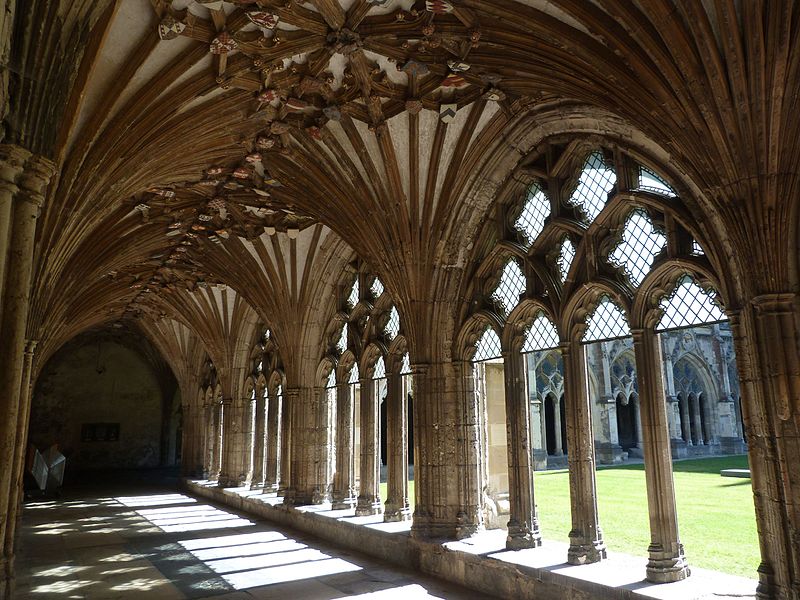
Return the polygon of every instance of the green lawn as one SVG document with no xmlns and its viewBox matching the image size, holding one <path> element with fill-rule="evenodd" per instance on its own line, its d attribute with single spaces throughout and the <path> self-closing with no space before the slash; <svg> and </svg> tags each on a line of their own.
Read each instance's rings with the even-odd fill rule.
<svg viewBox="0 0 800 600">
<path fill-rule="evenodd" d="M 722 478 L 718 473 L 725 468 L 748 468 L 746 456 L 677 461 L 673 464 L 680 535 L 690 564 L 696 566 L 754 578 L 759 561 L 759 552 L 752 492 L 749 479 Z M 644 469 L 643 465 L 625 465 L 597 469 L 598 502 L 600 521 L 606 543 L 610 550 L 645 556 L 649 540 L 649 530 Z M 535 472 L 535 490 L 542 533 L 545 539 L 567 540 L 570 524 L 568 473 L 562 470 Z"/>
<path fill-rule="evenodd" d="M 690 565 L 755 578 L 759 559 L 759 552 L 752 492 L 749 479 L 722 478 L 719 473 L 722 468 L 748 468 L 747 456 L 738 456 L 678 461 L 673 463 L 680 534 Z M 597 480 L 600 521 L 609 550 L 645 556 L 649 542 L 649 529 L 643 464 L 598 468 Z M 570 528 L 570 513 L 568 472 L 561 471 L 536 471 L 535 476 L 535 490 L 542 533 L 545 539 L 567 541 Z M 414 501 L 414 481 L 409 481 L 409 498 L 413 511 Z M 387 488 L 385 482 L 381 486 L 381 498 L 385 501 Z"/>
</svg>

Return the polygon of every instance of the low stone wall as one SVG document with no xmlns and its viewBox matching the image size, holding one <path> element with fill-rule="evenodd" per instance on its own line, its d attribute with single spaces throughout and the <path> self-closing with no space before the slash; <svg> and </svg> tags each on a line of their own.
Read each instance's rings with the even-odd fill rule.
<svg viewBox="0 0 800 600">
<path fill-rule="evenodd" d="M 464 541 L 439 542 L 415 539 L 409 533 L 410 523 L 382 523 L 380 515 L 372 517 L 351 517 L 352 511 L 331 511 L 328 506 L 286 507 L 279 498 L 246 491 L 242 488 L 222 489 L 212 484 L 183 480 L 182 485 L 187 492 L 310 534 L 340 546 L 492 595 L 517 600 L 572 600 L 666 598 L 702 597 L 704 593 L 712 592 L 723 597 L 726 588 L 741 598 L 752 588 L 754 598 L 756 581 L 705 571 L 705 576 L 693 576 L 684 582 L 665 585 L 653 585 L 643 582 L 645 559 L 620 555 L 615 559 L 598 564 L 575 567 L 564 564 L 567 545 L 547 541 L 542 548 L 512 552 L 504 552 L 505 531 L 489 531 Z"/>
</svg>

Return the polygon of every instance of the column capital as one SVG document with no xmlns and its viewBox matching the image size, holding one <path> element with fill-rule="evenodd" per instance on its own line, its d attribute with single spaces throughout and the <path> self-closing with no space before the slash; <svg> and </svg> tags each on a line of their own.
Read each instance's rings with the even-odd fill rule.
<svg viewBox="0 0 800 600">
<path fill-rule="evenodd" d="M 11 144 L 0 144 L 0 190 L 13 194 L 17 193 L 19 189 L 17 185 L 19 177 L 24 169 L 25 163 L 32 153 L 19 146 Z"/>
<path fill-rule="evenodd" d="M 31 356 L 34 354 L 35 350 L 38 345 L 39 341 L 37 340 L 26 340 L 25 350 L 25 354 Z"/>
<path fill-rule="evenodd" d="M 754 297 L 751 301 L 757 315 L 795 313 L 797 309 L 798 294 L 789 292 L 788 293 L 778 293 L 766 294 Z"/>
</svg>

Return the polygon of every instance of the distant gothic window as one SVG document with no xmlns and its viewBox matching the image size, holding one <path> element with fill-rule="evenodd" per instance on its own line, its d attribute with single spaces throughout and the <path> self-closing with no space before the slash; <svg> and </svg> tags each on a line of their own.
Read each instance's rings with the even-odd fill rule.
<svg viewBox="0 0 800 600">
<path fill-rule="evenodd" d="M 678 282 L 675 290 L 672 294 L 661 301 L 660 306 L 663 314 L 655 331 L 660 331 L 703 324 L 720 322 L 726 320 L 726 316 L 713 299 L 710 293 L 702 288 L 688 275 L 684 275 Z"/>
<path fill-rule="evenodd" d="M 615 303 L 607 296 L 603 296 L 592 314 L 587 321 L 587 326 L 582 341 L 586 343 L 619 338 L 630 335 L 629 328 L 625 315 Z"/>
<path fill-rule="evenodd" d="M 627 218 L 624 227 L 622 240 L 609 256 L 609 261 L 616 266 L 623 267 L 631 283 L 636 287 L 640 285 L 651 268 L 654 258 L 666 244 L 666 236 L 656 231 L 650 218 L 644 210 L 634 209 Z"/>
<path fill-rule="evenodd" d="M 341 334 L 337 342 L 336 346 L 340 353 L 344 352 L 347 348 L 348 326 L 345 322 L 342 328 Z"/>
<path fill-rule="evenodd" d="M 575 248 L 570 239 L 565 236 L 562 242 L 557 260 L 557 264 L 561 281 L 563 283 L 565 282 L 575 255 Z"/>
<path fill-rule="evenodd" d="M 504 315 L 507 316 L 518 305 L 520 296 L 525 290 L 526 284 L 524 275 L 516 260 L 510 259 L 504 266 L 499 283 L 492 296 L 502 307 Z"/>
<path fill-rule="evenodd" d="M 349 295 L 347 301 L 351 309 L 357 305 L 359 301 L 359 284 L 358 277 L 356 277 L 355 281 L 352 287 Z"/>
<path fill-rule="evenodd" d="M 378 379 L 385 378 L 386 376 L 385 362 L 382 356 L 377 359 L 374 368 L 373 379 Z"/>
<path fill-rule="evenodd" d="M 402 358 L 402 363 L 400 373 L 403 375 L 411 373 L 410 361 L 410 357 L 407 351 Z"/>
<path fill-rule="evenodd" d="M 584 165 L 577 186 L 570 199 L 571 203 L 581 208 L 586 217 L 585 222 L 590 223 L 599 215 L 607 201 L 608 197 L 616 182 L 616 175 L 613 170 L 607 166 L 603 157 L 598 150 L 589 155 Z"/>
<path fill-rule="evenodd" d="M 559 346 L 559 337 L 555 327 L 551 321 L 546 317 L 544 313 L 540 312 L 534 320 L 530 328 L 527 330 L 524 344 L 521 351 L 524 353 L 555 348 Z"/>
<path fill-rule="evenodd" d="M 639 170 L 639 181 L 638 185 L 639 189 L 671 197 L 675 197 L 676 195 L 675 191 L 659 176 L 654 172 L 646 167 L 640 165 Z"/>
<path fill-rule="evenodd" d="M 373 281 L 372 285 L 370 289 L 372 294 L 376 299 L 380 297 L 384 292 L 385 288 L 380 279 L 377 276 Z"/>
<path fill-rule="evenodd" d="M 538 184 L 534 183 L 529 188 L 527 194 L 527 199 L 519 216 L 514 224 L 517 229 L 525 235 L 528 244 L 532 244 L 538 237 L 544 228 L 545 221 L 550 214 L 551 208 L 549 200 Z"/>
<path fill-rule="evenodd" d="M 393 306 L 390 311 L 389 318 L 385 328 L 385 333 L 390 339 L 394 339 L 399 333 L 400 327 L 400 318 L 397 309 Z"/>
<path fill-rule="evenodd" d="M 501 345 L 500 340 L 496 332 L 488 326 L 476 344 L 476 351 L 472 361 L 478 362 L 501 357 Z"/>
</svg>

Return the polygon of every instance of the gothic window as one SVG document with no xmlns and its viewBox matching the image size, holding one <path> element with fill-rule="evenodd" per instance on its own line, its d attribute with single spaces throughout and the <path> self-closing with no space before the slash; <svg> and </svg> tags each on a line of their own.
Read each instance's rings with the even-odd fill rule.
<svg viewBox="0 0 800 600">
<path fill-rule="evenodd" d="M 504 266 L 500 280 L 497 287 L 493 293 L 492 298 L 499 303 L 505 316 L 507 316 L 518 305 L 520 296 L 525 290 L 526 284 L 524 275 L 516 260 L 510 259 Z"/>
<path fill-rule="evenodd" d="M 332 369 L 328 376 L 326 384 L 327 389 L 328 388 L 332 388 L 336 386 L 336 382 L 335 371 L 336 370 Z"/>
<path fill-rule="evenodd" d="M 354 364 L 350 371 L 348 383 L 355 384 L 359 382 L 359 370 L 357 364 Z"/>
<path fill-rule="evenodd" d="M 410 357 L 408 351 L 402 356 L 402 363 L 400 373 L 401 375 L 410 374 L 411 372 L 410 361 Z"/>
<path fill-rule="evenodd" d="M 676 195 L 675 191 L 659 176 L 654 172 L 646 167 L 640 165 L 639 170 L 639 177 L 638 188 L 641 190 L 655 193 L 671 197 L 675 197 Z"/>
<path fill-rule="evenodd" d="M 551 351 L 546 353 L 536 367 L 535 372 L 537 391 L 541 399 L 545 397 L 552 392 L 555 396 L 560 397 L 563 391 L 563 361 L 560 352 L 556 351 Z"/>
<path fill-rule="evenodd" d="M 534 183 L 529 188 L 527 194 L 527 199 L 519 216 L 515 222 L 514 226 L 518 230 L 525 236 L 528 244 L 532 244 L 538 237 L 544 228 L 545 222 L 551 211 L 551 208 L 549 200 L 538 184 Z"/>
<path fill-rule="evenodd" d="M 629 352 L 625 352 L 616 358 L 611 366 L 611 381 L 614 394 L 622 393 L 627 398 L 632 393 L 637 391 L 637 385 L 634 360 L 633 355 Z"/>
<path fill-rule="evenodd" d="M 476 344 L 476 351 L 472 361 L 477 362 L 484 361 L 501 357 L 501 345 L 500 340 L 496 332 L 488 326 Z"/>
<path fill-rule="evenodd" d="M 689 275 L 684 275 L 677 283 L 675 291 L 669 296 L 662 299 L 660 306 L 663 314 L 655 331 L 660 331 L 697 325 L 725 321 L 726 317 L 709 292 L 700 287 Z"/>
<path fill-rule="evenodd" d="M 638 287 L 642 282 L 652 266 L 654 258 L 666 244 L 666 236 L 656 231 L 650 218 L 644 210 L 634 209 L 629 215 L 626 220 L 621 241 L 609 256 L 609 261 L 616 266 L 623 268 L 634 287 Z"/>
<path fill-rule="evenodd" d="M 373 379 L 378 379 L 385 378 L 386 376 L 385 362 L 382 356 L 377 359 L 374 368 Z"/>
<path fill-rule="evenodd" d="M 347 349 L 348 325 L 347 323 L 344 323 L 343 328 L 342 326 L 341 334 L 337 342 L 336 347 L 339 351 L 341 353 Z"/>
<path fill-rule="evenodd" d="M 613 170 L 607 166 L 603 157 L 599 151 L 595 151 L 587 158 L 580 175 L 577 187 L 569 199 L 573 205 L 580 207 L 585 215 L 585 224 L 590 224 L 599 215 L 607 201 L 608 195 L 616 184 L 616 175 Z"/>
<path fill-rule="evenodd" d="M 540 311 L 527 331 L 524 344 L 521 351 L 525 353 L 540 350 L 552 349 L 559 345 L 559 337 L 555 327 L 551 321 Z"/>
<path fill-rule="evenodd" d="M 565 282 L 575 255 L 575 248 L 569 237 L 565 236 L 562 242 L 557 260 L 557 264 L 561 281 L 563 283 Z"/>
<path fill-rule="evenodd" d="M 587 321 L 587 326 L 582 341 L 586 343 L 613 339 L 630 336 L 629 327 L 625 315 L 615 303 L 607 296 L 603 296 L 592 314 Z"/>
<path fill-rule="evenodd" d="M 370 291 L 375 299 L 379 298 L 384 292 L 385 288 L 380 279 L 377 276 L 373 281 Z"/>
<path fill-rule="evenodd" d="M 351 309 L 357 305 L 359 301 L 359 283 L 357 276 L 349 294 L 347 301 L 348 304 Z"/>
<path fill-rule="evenodd" d="M 399 334 L 400 326 L 400 318 L 397 309 L 393 306 L 390 311 L 389 315 L 389 319 L 386 325 L 385 330 L 386 335 L 391 339 L 393 339 Z"/>
</svg>

